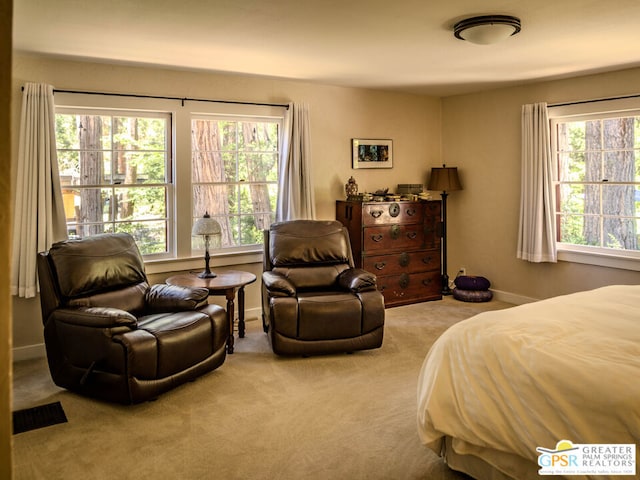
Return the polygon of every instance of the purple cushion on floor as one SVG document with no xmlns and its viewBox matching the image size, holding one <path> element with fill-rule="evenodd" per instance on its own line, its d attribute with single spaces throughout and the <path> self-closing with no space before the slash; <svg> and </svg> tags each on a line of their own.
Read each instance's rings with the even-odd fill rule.
<svg viewBox="0 0 640 480">
<path fill-rule="evenodd" d="M 453 293 L 453 297 L 458 300 L 468 302 L 486 302 L 492 300 L 492 292 L 489 290 L 465 290 L 458 288 L 454 288 Z"/>
<path fill-rule="evenodd" d="M 480 276 L 458 276 L 454 281 L 455 285 L 459 288 L 465 290 L 476 290 L 480 291 L 489 289 L 490 283 L 488 279 L 484 277 Z"/>
</svg>

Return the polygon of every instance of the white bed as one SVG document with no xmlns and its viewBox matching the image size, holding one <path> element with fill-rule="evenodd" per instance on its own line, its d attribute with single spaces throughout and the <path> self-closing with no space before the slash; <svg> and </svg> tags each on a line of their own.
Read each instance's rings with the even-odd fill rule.
<svg viewBox="0 0 640 480">
<path fill-rule="evenodd" d="M 504 310 L 483 313 L 450 327 L 434 344 L 426 356 L 418 382 L 418 431 L 424 444 L 445 458 L 450 467 L 480 479 L 539 479 L 537 447 L 555 448 L 557 441 L 565 439 L 577 444 L 636 444 L 636 459 L 640 442 L 640 285 L 605 287 L 590 291 L 561 296 Z M 603 478 L 573 476 L 568 478 Z"/>
</svg>

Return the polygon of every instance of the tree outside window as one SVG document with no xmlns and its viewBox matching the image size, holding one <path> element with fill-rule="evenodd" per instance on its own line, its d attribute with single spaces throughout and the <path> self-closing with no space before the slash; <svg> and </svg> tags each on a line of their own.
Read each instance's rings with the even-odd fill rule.
<svg viewBox="0 0 640 480">
<path fill-rule="evenodd" d="M 193 117 L 191 125 L 192 148 L 193 221 L 207 213 L 218 220 L 222 229 L 221 249 L 225 249 L 262 244 L 264 231 L 274 221 L 277 196 L 278 162 L 280 151 L 279 136 L 280 120 L 268 118 L 239 118 L 208 115 Z M 193 248 L 199 248 L 198 239 L 193 239 Z"/>
<path fill-rule="evenodd" d="M 557 210 L 558 228 L 558 241 L 563 243 L 611 249 L 639 251 L 640 217 L 640 116 L 622 116 L 621 117 L 593 118 L 567 121 L 559 120 L 554 122 L 556 137 L 555 149 L 558 166 Z"/>
<path fill-rule="evenodd" d="M 171 155 L 170 114 L 164 113 L 99 111 L 66 107 L 57 109 L 56 120 L 56 135 L 58 162 L 69 238 L 77 238 L 111 232 L 127 232 L 133 236 L 144 255 L 168 252 L 168 198 L 170 189 Z"/>
</svg>

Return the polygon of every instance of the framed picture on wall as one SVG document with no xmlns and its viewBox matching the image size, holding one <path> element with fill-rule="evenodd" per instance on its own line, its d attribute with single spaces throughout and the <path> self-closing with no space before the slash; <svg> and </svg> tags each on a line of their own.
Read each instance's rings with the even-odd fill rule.
<svg viewBox="0 0 640 480">
<path fill-rule="evenodd" d="M 393 164 L 393 142 L 389 139 L 352 139 L 352 169 L 377 168 L 392 168 Z"/>
</svg>

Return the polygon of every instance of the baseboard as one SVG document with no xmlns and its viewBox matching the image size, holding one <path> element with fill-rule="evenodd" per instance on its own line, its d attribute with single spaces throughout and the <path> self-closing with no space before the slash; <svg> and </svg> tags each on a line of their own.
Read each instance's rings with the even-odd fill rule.
<svg viewBox="0 0 640 480">
<path fill-rule="evenodd" d="M 20 347 L 16 347 L 12 349 L 13 359 L 13 363 L 21 361 L 29 360 L 39 358 L 44 358 L 46 355 L 46 351 L 44 343 L 40 343 L 42 344 L 37 344 Z"/>
<path fill-rule="evenodd" d="M 497 300 L 518 305 L 535 302 L 539 300 L 539 299 L 534 298 L 520 295 L 509 292 L 491 289 L 493 294 L 493 298 Z"/>
<path fill-rule="evenodd" d="M 261 320 L 262 316 L 262 307 L 257 307 L 259 308 L 255 308 L 245 309 L 245 321 L 260 320 Z M 237 313 L 236 315 L 236 321 L 237 319 Z"/>
<path fill-rule="evenodd" d="M 12 351 L 14 364 L 16 362 L 46 357 L 46 351 L 44 343 L 38 344 L 12 348 Z M 252 321 L 261 320 L 262 311 L 260 307 L 256 308 L 245 309 L 245 321 Z M 237 317 L 236 319 L 236 329 L 237 327 Z"/>
</svg>

